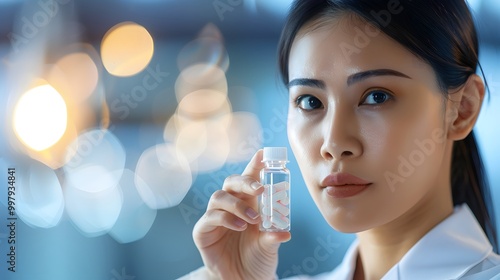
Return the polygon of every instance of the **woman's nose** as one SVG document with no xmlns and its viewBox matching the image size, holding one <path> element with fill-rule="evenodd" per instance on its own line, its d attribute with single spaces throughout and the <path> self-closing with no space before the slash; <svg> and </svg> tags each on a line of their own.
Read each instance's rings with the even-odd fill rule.
<svg viewBox="0 0 500 280">
<path fill-rule="evenodd" d="M 338 109 L 336 113 L 328 114 L 326 118 L 323 121 L 323 141 L 320 152 L 323 158 L 327 160 L 331 160 L 340 161 L 344 159 L 356 157 L 360 156 L 364 150 L 359 138 L 359 127 L 355 119 L 355 117 L 348 114 L 343 114 Z"/>
</svg>

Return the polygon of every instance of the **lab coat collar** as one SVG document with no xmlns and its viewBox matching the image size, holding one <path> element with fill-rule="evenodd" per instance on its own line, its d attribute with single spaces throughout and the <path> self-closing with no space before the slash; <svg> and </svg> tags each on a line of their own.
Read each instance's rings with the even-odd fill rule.
<svg viewBox="0 0 500 280">
<path fill-rule="evenodd" d="M 469 208 L 465 203 L 454 208 L 454 213 L 436 226 L 419 240 L 404 256 L 398 264 L 391 268 L 381 280 L 414 280 L 429 279 L 429 275 L 432 275 L 432 279 L 455 279 L 460 277 L 477 264 L 486 258 L 492 251 L 492 247 L 482 229 Z M 343 275 L 347 279 L 352 279 L 358 253 L 358 241 L 357 238 L 349 248 L 343 261 L 336 271 L 339 275 Z"/>
</svg>

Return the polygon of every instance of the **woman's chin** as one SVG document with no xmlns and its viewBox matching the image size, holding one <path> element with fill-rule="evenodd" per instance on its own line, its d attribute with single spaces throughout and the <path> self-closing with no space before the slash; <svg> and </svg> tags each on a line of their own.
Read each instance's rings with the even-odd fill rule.
<svg viewBox="0 0 500 280">
<path fill-rule="evenodd" d="M 330 223 L 329 221 L 329 225 L 334 229 L 339 232 L 344 233 L 356 233 L 364 231 L 368 229 L 369 228 L 364 227 L 364 225 L 357 225 L 350 223 L 351 224 L 337 223 Z"/>
<path fill-rule="evenodd" d="M 368 230 L 376 226 L 373 218 L 361 213 L 355 213 L 348 211 L 344 211 L 337 209 L 337 211 L 328 213 L 322 213 L 325 219 L 332 228 L 339 232 L 346 233 L 356 233 Z"/>
</svg>

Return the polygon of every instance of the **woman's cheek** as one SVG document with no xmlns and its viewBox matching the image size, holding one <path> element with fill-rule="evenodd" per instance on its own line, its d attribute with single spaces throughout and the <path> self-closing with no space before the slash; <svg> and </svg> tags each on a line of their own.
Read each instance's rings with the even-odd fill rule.
<svg viewBox="0 0 500 280">
<path fill-rule="evenodd" d="M 308 129 L 306 120 L 302 117 L 295 111 L 298 109 L 290 109 L 288 117 L 287 129 L 289 141 L 293 151 L 296 157 L 300 157 L 304 155 L 304 150 L 308 148 L 304 144 L 304 134 L 307 133 L 306 129 Z"/>
<path fill-rule="evenodd" d="M 287 130 L 289 142 L 300 169 L 301 170 L 301 174 L 305 182 L 309 186 L 314 177 L 313 172 L 314 168 L 317 166 L 320 155 L 320 144 L 318 147 L 318 135 L 314 132 L 317 127 L 303 119 L 292 114 L 289 114 L 288 121 L 288 128 Z M 316 137 L 312 136 L 316 135 Z"/>
<path fill-rule="evenodd" d="M 298 159 L 299 155 L 297 148 L 297 124 L 292 112 L 291 113 L 292 109 L 289 109 L 289 111 L 287 119 L 287 131 L 288 139 L 295 157 Z"/>
<path fill-rule="evenodd" d="M 386 156 L 387 162 L 383 163 L 384 169 L 380 172 L 384 177 L 384 182 L 387 188 L 393 192 L 401 191 L 401 188 L 405 189 L 410 193 L 419 197 L 424 193 L 416 194 L 426 190 L 425 186 L 429 186 L 436 176 L 436 172 L 440 171 L 444 153 L 444 149 L 443 144 L 432 141 L 433 126 L 421 127 L 414 125 L 412 129 L 401 129 L 399 133 L 391 133 L 391 136 L 386 139 L 387 147 L 391 147 L 386 152 Z"/>
</svg>

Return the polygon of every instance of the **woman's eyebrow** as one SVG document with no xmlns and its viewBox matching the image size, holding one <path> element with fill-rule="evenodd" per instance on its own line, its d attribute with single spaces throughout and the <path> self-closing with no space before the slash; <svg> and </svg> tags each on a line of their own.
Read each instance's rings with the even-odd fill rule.
<svg viewBox="0 0 500 280">
<path fill-rule="evenodd" d="M 365 79 L 376 76 L 394 76 L 406 78 L 411 79 L 409 76 L 398 71 L 390 69 L 375 69 L 356 73 L 349 76 L 347 80 L 348 87 L 354 83 L 359 82 Z M 290 81 L 286 86 L 290 88 L 294 86 L 301 86 L 312 87 L 321 89 L 325 89 L 325 84 L 322 80 L 307 78 L 298 78 Z"/>
<path fill-rule="evenodd" d="M 352 84 L 374 76 L 394 76 L 412 79 L 412 78 L 398 71 L 390 69 L 373 69 L 375 70 L 370 70 L 356 73 L 349 76 L 347 80 L 347 84 L 348 86 L 352 85 Z"/>
<path fill-rule="evenodd" d="M 304 86 L 317 88 L 321 89 L 325 89 L 325 84 L 323 81 L 315 79 L 303 78 L 292 79 L 287 85 L 287 88 L 290 88 L 294 86 Z"/>
</svg>

